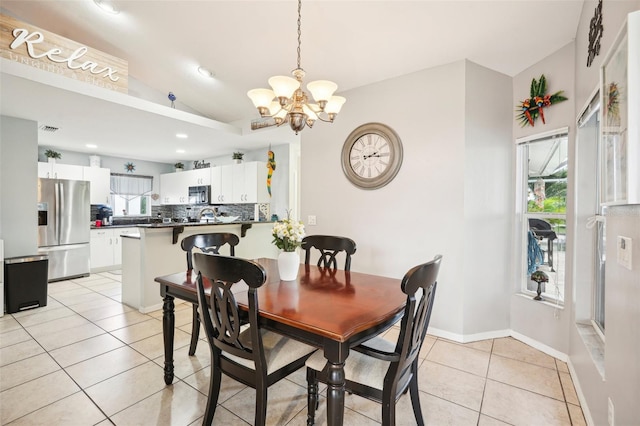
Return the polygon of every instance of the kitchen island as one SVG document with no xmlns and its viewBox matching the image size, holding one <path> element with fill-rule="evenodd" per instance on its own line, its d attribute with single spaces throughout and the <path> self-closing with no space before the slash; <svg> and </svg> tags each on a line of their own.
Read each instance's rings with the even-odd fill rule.
<svg viewBox="0 0 640 426">
<path fill-rule="evenodd" d="M 122 303 L 146 313 L 162 308 L 162 300 L 158 284 L 154 281 L 155 277 L 166 275 L 184 269 L 186 274 L 186 256 L 179 243 L 183 238 L 196 234 L 220 232 L 229 232 L 238 235 L 240 242 L 235 249 L 236 256 L 249 259 L 262 258 L 277 258 L 279 251 L 271 242 L 273 222 L 235 222 L 233 223 L 179 223 L 138 225 L 139 235 L 123 235 L 122 242 Z M 229 255 L 228 246 L 221 249 L 221 254 Z"/>
</svg>

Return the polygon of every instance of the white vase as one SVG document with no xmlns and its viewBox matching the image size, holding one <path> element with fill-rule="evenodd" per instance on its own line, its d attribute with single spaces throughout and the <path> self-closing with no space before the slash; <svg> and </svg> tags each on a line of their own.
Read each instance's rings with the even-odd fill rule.
<svg viewBox="0 0 640 426">
<path fill-rule="evenodd" d="M 278 259 L 278 269 L 281 280 L 286 281 L 291 281 L 297 278 L 300 262 L 300 258 L 298 253 L 294 251 L 295 252 L 280 252 Z"/>
<path fill-rule="evenodd" d="M 56 159 L 52 157 L 48 157 L 48 163 L 53 164 L 57 163 L 56 162 Z"/>
</svg>

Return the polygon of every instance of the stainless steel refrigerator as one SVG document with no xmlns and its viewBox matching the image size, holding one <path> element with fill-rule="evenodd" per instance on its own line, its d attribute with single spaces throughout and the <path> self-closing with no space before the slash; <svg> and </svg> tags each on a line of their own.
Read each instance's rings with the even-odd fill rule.
<svg viewBox="0 0 640 426">
<path fill-rule="evenodd" d="M 86 181 L 78 181 L 59 179 L 52 179 L 38 178 L 38 253 L 48 255 L 48 280 L 53 281 L 80 276 L 87 276 L 90 272 L 90 183 Z"/>
</svg>

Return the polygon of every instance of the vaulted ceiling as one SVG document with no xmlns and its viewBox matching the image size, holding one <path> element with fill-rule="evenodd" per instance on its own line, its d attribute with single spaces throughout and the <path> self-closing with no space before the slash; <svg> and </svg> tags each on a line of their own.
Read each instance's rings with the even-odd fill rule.
<svg viewBox="0 0 640 426">
<path fill-rule="evenodd" d="M 169 106 L 167 95 L 171 90 L 176 96 L 175 109 L 185 109 L 225 124 L 259 117 L 246 93 L 250 88 L 268 87 L 267 79 L 274 75 L 288 75 L 296 66 L 297 28 L 297 4 L 295 0 L 279 1 L 197 1 L 115 0 L 111 2 L 121 12 L 116 15 L 105 14 L 92 0 L 51 1 L 2 0 L 2 12 L 15 18 L 128 61 L 129 75 L 142 84 L 128 94 Z M 444 1 L 351 1 L 305 0 L 302 5 L 301 64 L 307 73 L 304 83 L 318 79 L 327 79 L 338 83 L 338 94 L 343 91 L 465 58 L 502 73 L 513 76 L 570 42 L 575 38 L 583 1 L 574 0 Z M 12 110 L 3 87 L 1 113 L 10 115 L 27 114 L 16 107 Z M 199 65 L 216 73 L 213 79 L 202 78 L 197 71 Z M 156 142 L 171 149 L 171 158 L 175 158 L 174 139 Z M 47 122 L 46 111 L 38 111 L 39 117 L 26 117 L 42 122 Z M 128 132 L 127 123 L 118 123 L 120 133 Z M 91 127 L 78 123 L 81 133 L 90 131 Z M 254 137 L 254 144 L 273 142 Z M 341 113 L 348 114 L 348 99 Z M 157 155 L 157 161 L 172 161 Z"/>
</svg>

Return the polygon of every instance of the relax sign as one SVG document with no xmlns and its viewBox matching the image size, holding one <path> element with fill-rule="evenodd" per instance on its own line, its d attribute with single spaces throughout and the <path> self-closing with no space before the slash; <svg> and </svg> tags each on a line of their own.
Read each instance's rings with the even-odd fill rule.
<svg viewBox="0 0 640 426">
<path fill-rule="evenodd" d="M 89 84 L 124 93 L 128 93 L 128 65 L 126 61 L 87 47 L 68 39 L 16 20 L 0 13 L 0 56 L 9 60 L 32 66 L 45 71 L 66 76 Z"/>
</svg>

